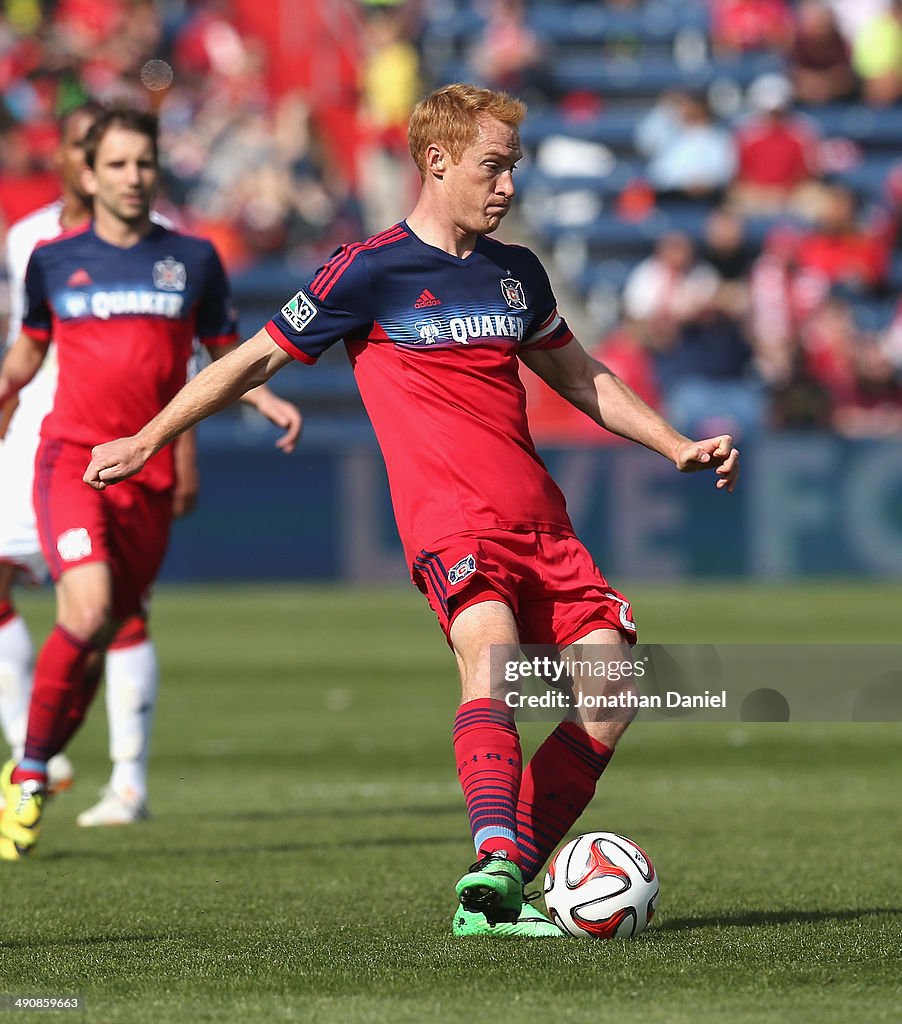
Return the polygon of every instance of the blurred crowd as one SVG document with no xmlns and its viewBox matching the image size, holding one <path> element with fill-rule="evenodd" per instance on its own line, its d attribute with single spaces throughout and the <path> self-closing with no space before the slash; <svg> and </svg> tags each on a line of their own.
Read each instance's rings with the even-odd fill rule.
<svg viewBox="0 0 902 1024">
<path fill-rule="evenodd" d="M 298 264 L 314 262 L 340 241 L 364 231 L 369 212 L 357 186 L 360 169 L 352 165 L 351 154 L 328 144 L 310 90 L 274 86 L 266 44 L 244 30 L 241 5 L 224 0 L 6 0 L 0 20 L 0 233 L 22 216 L 58 195 L 52 163 L 59 114 L 89 98 L 153 109 L 160 117 L 164 181 L 160 203 L 185 226 L 213 238 L 229 267 L 236 271 L 272 257 Z M 419 94 L 415 51 L 409 42 L 408 70 L 399 70 L 404 49 L 401 8 L 391 5 L 370 9 L 364 4 L 355 19 L 361 30 L 346 42 L 360 73 L 356 133 L 377 148 L 398 149 L 399 128 Z"/>
<path fill-rule="evenodd" d="M 639 170 L 612 201 L 585 202 L 585 191 L 573 191 L 565 222 L 571 240 L 585 223 L 588 252 L 609 223 L 600 212 L 607 205 L 621 222 L 649 225 L 649 252 L 631 266 L 616 304 L 617 317 L 594 351 L 686 433 L 727 430 L 744 437 L 766 429 L 831 429 L 846 436 L 876 438 L 902 434 L 902 308 L 895 306 L 902 267 L 902 160 L 878 138 L 876 155 L 867 152 L 867 131 L 856 141 L 820 128 L 818 111 L 842 112 L 863 124 L 878 113 L 902 114 L 902 1 L 892 0 L 710 0 L 699 52 L 728 69 L 757 54 L 773 57 L 775 66 L 748 85 L 721 80 L 706 88 L 682 88 L 678 79 L 653 101 L 619 105 L 636 116 L 630 151 Z M 518 62 L 507 55 L 492 80 L 502 85 L 514 76 L 525 89 L 547 91 L 547 53 L 529 27 L 529 8 L 518 0 L 503 0 L 492 7 L 519 26 Z M 600 439 L 574 412 L 529 381 L 537 433 L 543 440 Z M 551 98 L 563 124 L 603 118 L 618 109 L 616 98 L 575 91 Z M 559 167 L 541 142 L 536 150 L 543 167 L 564 182 L 575 173 L 573 156 L 606 172 L 612 162 L 609 147 L 579 142 L 580 150 L 561 148 Z M 641 65 L 642 38 L 611 34 L 604 42 L 612 59 Z M 632 0 L 605 5 L 609 13 L 647 7 Z M 676 34 L 674 53 L 685 58 L 687 37 Z M 548 204 L 547 186 L 536 193 L 536 208 Z M 868 169 L 852 188 L 849 172 Z M 573 277 L 586 279 L 584 257 Z M 531 219 L 538 224 L 549 219 L 539 209 Z M 573 265 L 571 250 L 564 248 L 564 265 Z"/>
<path fill-rule="evenodd" d="M 671 201 L 691 203 L 705 214 L 701 232 L 667 230 L 631 268 L 623 283 L 617 320 L 597 345 L 598 354 L 686 431 L 728 428 L 741 435 L 769 427 L 831 428 L 851 436 L 886 436 L 902 431 L 902 320 L 860 315 L 893 299 L 902 206 L 902 168 L 887 173 L 878 194 L 862 198 L 835 175 L 860 157 L 855 144 L 834 135 L 826 139 L 809 111 L 846 102 L 892 111 L 902 98 L 902 0 L 709 0 L 702 48 L 708 56 L 778 53 L 782 69 L 759 77 L 745 93 L 743 110 L 728 114 L 705 92 L 672 87 L 637 113 L 633 146 L 643 170 L 618 196 L 617 216 L 635 223 Z M 272 75 L 270 43 L 247 29 L 247 3 L 231 0 L 6 0 L 0 19 L 0 230 L 58 194 L 52 163 L 58 114 L 87 98 L 123 101 L 154 109 L 162 119 L 163 204 L 187 228 L 211 236 L 232 271 L 277 261 L 285 266 L 315 266 L 340 242 L 380 228 L 405 214 L 418 184 L 406 151 L 406 119 L 415 100 L 446 73 L 430 56 L 436 52 L 435 18 L 452 10 L 477 17 L 458 56 L 457 74 L 526 95 L 538 108 L 571 110 L 588 99 L 555 93 L 548 73 L 554 53 L 531 19 L 539 0 L 412 0 L 408 3 L 322 0 L 323 11 L 351 11 L 354 30 L 333 43 L 348 50 L 350 127 L 339 137 L 335 107 L 324 117 L 317 84 L 294 88 Z M 577 415 L 545 398 L 535 404 L 537 432 L 542 440 L 598 437 Z M 635 57 L 642 42 L 627 34 L 607 39 L 600 60 Z M 581 7 L 638 12 L 648 3 L 632 0 L 595 4 L 581 0 Z M 676 49 L 692 50 L 693 39 L 677 38 Z"/>
</svg>

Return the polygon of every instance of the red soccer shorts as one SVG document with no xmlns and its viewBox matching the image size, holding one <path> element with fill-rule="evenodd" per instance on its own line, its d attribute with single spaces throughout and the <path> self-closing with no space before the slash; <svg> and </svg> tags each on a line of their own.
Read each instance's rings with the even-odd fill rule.
<svg viewBox="0 0 902 1024">
<path fill-rule="evenodd" d="M 113 618 L 122 619 L 142 611 L 149 590 L 160 569 L 167 548 L 172 517 L 172 497 L 169 491 L 155 492 L 129 480 L 103 491 L 94 490 L 83 482 L 82 477 L 90 459 L 90 448 L 49 439 L 42 442 L 37 454 L 34 490 L 35 510 L 42 549 L 54 582 L 68 569 L 89 563 L 105 563 L 110 566 L 113 582 Z"/>
<path fill-rule="evenodd" d="M 607 582 L 587 550 L 575 537 L 548 533 L 494 530 L 473 534 L 463 534 L 444 539 L 430 549 L 421 551 L 414 562 L 413 581 L 426 596 L 447 638 L 455 617 L 467 607 L 487 600 L 501 600 L 513 610 L 522 644 L 553 644 L 562 649 L 596 629 L 615 629 L 631 644 L 636 641 L 636 628 L 632 621 L 629 602 Z"/>
</svg>

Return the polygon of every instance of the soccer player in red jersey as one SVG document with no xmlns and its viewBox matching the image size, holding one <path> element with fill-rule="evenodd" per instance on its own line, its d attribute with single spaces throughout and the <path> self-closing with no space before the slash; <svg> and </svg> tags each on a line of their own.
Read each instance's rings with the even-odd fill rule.
<svg viewBox="0 0 902 1024">
<path fill-rule="evenodd" d="M 454 746 L 478 861 L 457 883 L 456 935 L 560 936 L 558 929 L 525 901 L 523 889 L 582 812 L 627 725 L 622 711 L 613 715 L 573 708 L 524 767 L 512 710 L 501 698 L 492 670 L 493 650 L 514 650 L 519 643 L 550 644 L 566 654 L 575 643 L 602 645 L 611 659 L 625 659 L 636 636 L 627 600 L 609 585 L 573 532 L 562 494 L 539 459 L 528 431 L 524 391 L 517 371 L 520 359 L 597 424 L 667 456 L 681 472 L 713 468 L 718 487 L 732 492 L 738 476 L 738 455 L 728 435 L 695 441 L 680 435 L 580 346 L 559 314 L 547 277 L 534 253 L 490 239 L 511 206 L 524 106 L 503 93 L 457 84 L 440 89 L 417 104 L 408 127 L 411 152 L 422 176 L 422 194 L 408 219 L 361 243 L 344 246 L 253 339 L 200 374 L 138 434 L 95 447 L 84 479 L 99 490 L 131 476 L 178 433 L 262 383 L 294 358 L 310 364 L 329 346 L 343 338 L 386 462 L 398 527 L 414 583 L 427 595 L 458 661 L 463 694 L 454 729 Z M 635 693 L 634 680 L 624 677 L 605 694 Z"/>
<path fill-rule="evenodd" d="M 92 492 L 82 484 L 83 465 L 97 436 L 113 437 L 135 430 L 166 405 L 184 383 L 193 339 L 198 336 L 216 360 L 236 346 L 235 321 L 225 273 L 210 242 L 174 232 L 150 219 L 158 176 L 157 125 L 154 116 L 131 110 L 113 110 L 99 116 L 85 138 L 84 184 L 95 208 L 92 222 L 36 247 L 25 275 L 27 306 L 22 332 L 0 369 L 0 407 L 37 374 L 52 336 L 56 346 L 60 371 L 53 409 L 43 422 L 35 470 L 34 499 L 42 550 L 56 585 L 57 621 L 37 660 L 23 757 L 4 766 L 0 785 L 7 804 L 0 819 L 0 857 L 12 861 L 30 853 L 38 840 L 47 784 L 47 760 L 64 748 L 82 721 L 96 689 L 103 652 L 123 620 L 140 613 L 165 553 L 173 511 L 174 461 L 171 447 L 161 452 L 120 492 Z M 286 431 L 277 444 L 289 452 L 300 431 L 300 412 L 262 386 L 243 397 Z"/>
<path fill-rule="evenodd" d="M 47 565 L 41 552 L 33 501 L 34 464 L 43 420 L 52 408 L 57 379 L 57 359 L 51 343 L 38 375 L 9 403 L 8 416 L 0 416 L 0 462 L 3 500 L 0 504 L 0 724 L 15 758 L 23 755 L 32 683 L 33 649 L 27 626 L 13 605 L 12 589 L 14 582 L 41 583 L 47 576 Z M 112 775 L 100 801 L 78 816 L 78 824 L 88 826 L 130 824 L 147 817 L 147 761 L 158 683 L 157 659 L 144 614 L 126 620 L 111 643 L 105 661 L 106 695 Z M 83 187 L 84 137 L 104 108 L 90 101 L 68 111 L 59 119 L 60 142 L 54 159 L 61 183 L 61 198 L 16 222 L 7 234 L 7 270 L 10 281 L 9 344 L 18 338 L 24 312 L 26 267 L 36 245 L 89 222 L 93 206 Z M 173 496 L 176 516 L 189 512 L 197 499 L 196 445 L 191 431 L 178 438 L 175 455 L 176 484 Z M 49 791 L 65 790 L 72 782 L 72 765 L 62 753 L 49 762 Z M 153 213 L 158 222 L 171 225 Z"/>
</svg>

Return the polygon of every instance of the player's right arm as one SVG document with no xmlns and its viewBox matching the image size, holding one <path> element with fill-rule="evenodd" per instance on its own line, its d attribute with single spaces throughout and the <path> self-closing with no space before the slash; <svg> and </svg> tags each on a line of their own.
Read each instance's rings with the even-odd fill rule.
<svg viewBox="0 0 902 1024">
<path fill-rule="evenodd" d="M 42 364 L 47 352 L 47 344 L 29 336 L 23 332 L 7 351 L 0 366 L 0 439 L 4 436 L 10 419 L 15 408 L 19 391 L 33 379 Z"/>
<path fill-rule="evenodd" d="M 149 458 L 180 434 L 209 416 L 226 408 L 252 389 L 264 384 L 282 367 L 292 361 L 292 357 L 276 344 L 265 330 L 261 330 L 251 339 L 218 358 L 184 386 L 163 410 L 135 435 L 93 447 L 91 461 L 84 475 L 84 481 L 99 490 L 133 476 L 143 468 Z"/>
<path fill-rule="evenodd" d="M 36 375 L 46 355 L 52 326 L 52 315 L 47 299 L 40 259 L 36 259 L 29 248 L 29 255 L 23 259 L 24 249 L 21 244 L 20 231 L 15 225 L 10 231 L 7 240 L 7 261 L 10 279 L 10 294 L 11 298 L 9 346 L 0 365 L 0 438 L 4 437 L 17 404 L 17 395 Z M 23 316 L 26 306 L 28 311 L 27 317 Z"/>
</svg>

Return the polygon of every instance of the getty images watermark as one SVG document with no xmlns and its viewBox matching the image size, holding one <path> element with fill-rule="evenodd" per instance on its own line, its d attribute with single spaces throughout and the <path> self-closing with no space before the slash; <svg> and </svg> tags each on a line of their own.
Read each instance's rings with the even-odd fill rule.
<svg viewBox="0 0 902 1024">
<path fill-rule="evenodd" d="M 519 718 L 558 720 L 574 710 L 584 717 L 628 720 L 639 714 L 648 721 L 902 721 L 902 645 L 679 645 L 638 645 L 626 653 L 601 645 L 573 645 L 563 657 L 547 646 L 495 647 L 492 652 L 492 697 L 504 702 Z"/>
<path fill-rule="evenodd" d="M 727 700 L 726 689 L 715 694 L 705 689 L 702 694 L 668 690 L 663 694 L 644 694 L 634 687 L 599 689 L 598 683 L 615 684 L 628 680 L 640 681 L 645 678 L 650 663 L 647 654 L 639 660 L 607 658 L 603 656 L 555 659 L 546 654 L 525 660 L 507 660 L 504 667 L 504 683 L 520 684 L 527 680 L 538 680 L 546 685 L 545 693 L 537 694 L 513 688 L 505 692 L 502 699 L 512 709 L 531 708 L 566 709 L 575 708 L 599 709 L 725 708 Z M 575 680 L 583 684 L 578 688 L 562 688 Z"/>
</svg>

